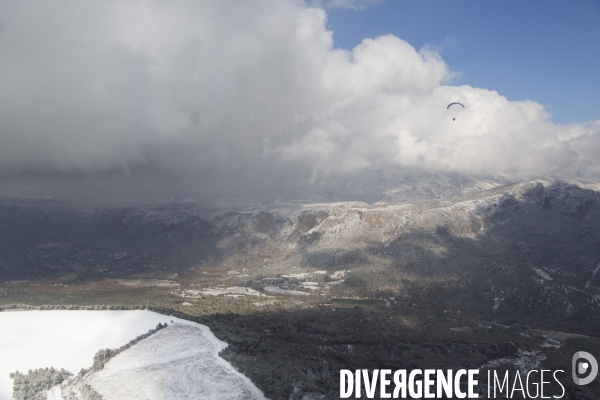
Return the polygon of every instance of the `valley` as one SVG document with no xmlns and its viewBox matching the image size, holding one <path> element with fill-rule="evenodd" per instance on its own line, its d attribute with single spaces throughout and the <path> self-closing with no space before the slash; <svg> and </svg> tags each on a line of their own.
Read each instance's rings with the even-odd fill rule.
<svg viewBox="0 0 600 400">
<path fill-rule="evenodd" d="M 339 368 L 459 368 L 499 365 L 514 369 L 523 363 L 522 354 L 539 354 L 532 363 L 546 368 L 569 365 L 569 358 L 578 346 L 597 349 L 600 341 L 600 274 L 596 274 L 600 257 L 600 184 L 593 182 L 569 179 L 538 178 L 444 197 L 434 192 L 432 198 L 407 201 L 388 201 L 383 198 L 371 204 L 355 201 L 292 203 L 282 201 L 209 203 L 68 203 L 49 199 L 0 198 L 0 266 L 4 283 L 0 287 L 0 307 L 5 310 L 40 308 L 147 308 L 207 325 L 218 338 L 230 344 L 221 355 L 260 388 L 268 399 L 329 399 L 339 388 Z M 572 386 L 567 389 L 579 399 L 592 398 L 598 383 L 583 388 Z"/>
</svg>

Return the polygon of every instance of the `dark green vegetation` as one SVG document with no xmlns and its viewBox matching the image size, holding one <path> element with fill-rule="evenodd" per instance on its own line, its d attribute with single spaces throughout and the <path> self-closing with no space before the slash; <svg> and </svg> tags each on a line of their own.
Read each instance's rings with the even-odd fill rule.
<svg viewBox="0 0 600 400">
<path fill-rule="evenodd" d="M 79 395 L 75 396 L 71 393 L 64 394 L 63 397 L 66 400 L 104 400 L 102 396 L 97 393 L 91 386 L 86 384 L 87 385 L 80 385 L 78 388 Z"/>
<path fill-rule="evenodd" d="M 40 369 L 30 370 L 25 374 L 19 372 L 11 373 L 10 376 L 13 380 L 13 395 L 15 400 L 45 400 L 47 397 L 47 391 L 52 387 L 61 383 L 73 374 L 63 369 L 59 370 L 52 368 L 38 368 Z"/>
<path fill-rule="evenodd" d="M 103 276 L 110 277 L 130 276 L 139 273 L 151 273 L 159 269 L 164 270 L 165 262 L 175 266 L 177 270 L 184 270 L 195 264 L 205 254 L 211 254 L 215 244 L 208 233 L 209 223 L 198 216 L 186 215 L 171 225 L 165 225 L 165 221 L 150 218 L 135 207 L 115 207 L 100 205 L 90 208 L 46 200 L 29 200 L 5 198 L 0 201 L 0 236 L 2 244 L 0 248 L 0 275 L 5 280 L 18 280 L 32 278 L 54 278 L 74 273 L 79 280 Z M 179 210 L 164 210 L 160 207 L 153 212 L 170 211 L 177 214 Z"/>
<path fill-rule="evenodd" d="M 564 369 L 569 377 L 572 354 L 580 349 L 599 355 L 600 319 L 600 200 L 598 187 L 589 182 L 543 180 L 503 186 L 462 197 L 406 203 L 265 204 L 204 206 L 193 203 L 106 205 L 76 205 L 45 200 L 1 199 L 0 204 L 0 282 L 14 281 L 0 285 L 0 307 L 63 307 L 150 308 L 206 323 L 218 337 L 232 345 L 222 355 L 255 382 L 271 399 L 336 398 L 339 368 L 470 368 L 497 362 L 497 368 L 515 369 L 525 357 L 529 369 Z M 238 285 L 259 291 L 263 296 L 226 297 L 183 293 Z M 586 388 L 568 386 L 570 398 L 591 399 L 599 392 L 598 381 Z M 273 286 L 312 294 L 292 298 L 265 290 Z M 146 285 L 149 279 L 160 279 L 172 286 Z M 114 278 L 126 278 L 139 283 L 124 283 Z M 552 331 L 560 332 L 555 341 L 550 340 Z"/>
<path fill-rule="evenodd" d="M 498 324 L 475 315 L 452 316 L 430 314 L 425 310 L 412 308 L 356 306 L 316 306 L 311 308 L 250 314 L 229 313 L 198 317 L 181 314 L 175 315 L 208 325 L 216 336 L 230 344 L 221 355 L 252 380 L 270 399 L 339 399 L 339 369 L 416 369 L 431 368 L 440 369 L 481 368 L 479 391 L 483 394 L 487 392 L 486 370 L 491 367 L 499 373 L 509 369 L 512 378 L 517 370 L 537 369 L 565 370 L 559 376 L 567 391 L 564 398 L 590 400 L 600 393 L 600 381 L 585 387 L 575 386 L 571 380 L 571 357 L 579 349 L 585 348 L 594 355 L 600 352 L 600 338 L 569 338 L 558 348 L 547 347 L 545 338 L 531 331 L 531 327 L 543 327 L 549 330 L 561 329 L 561 322 L 544 319 L 508 318 L 500 321 L 509 325 Z M 547 392 L 559 395 L 562 389 L 555 383 L 546 386 Z M 158 310 L 164 313 L 173 313 L 168 310 Z"/>
</svg>

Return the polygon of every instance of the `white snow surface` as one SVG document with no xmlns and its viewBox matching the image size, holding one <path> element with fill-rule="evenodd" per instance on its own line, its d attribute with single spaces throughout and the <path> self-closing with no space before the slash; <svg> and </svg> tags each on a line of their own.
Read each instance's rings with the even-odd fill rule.
<svg viewBox="0 0 600 400">
<path fill-rule="evenodd" d="M 265 285 L 264 290 L 268 292 L 281 294 L 298 295 L 309 295 L 309 293 L 304 292 L 295 290 L 283 289 L 279 287 L 275 286 L 266 286 Z"/>
<path fill-rule="evenodd" d="M 86 381 L 107 400 L 138 399 L 143 400 L 182 399 L 265 399 L 264 395 L 254 386 L 248 378 L 238 372 L 217 354 L 228 345 L 217 339 L 210 331 L 208 327 L 196 324 L 174 323 L 118 355 L 108 362 L 102 370 L 94 374 Z"/>
<path fill-rule="evenodd" d="M 139 310 L 129 311 L 110 311 L 62 310 L 36 311 L 22 311 L 0 312 L 0 325 L 2 332 L 0 336 L 0 400 L 12 399 L 12 381 L 8 373 L 17 371 L 25 373 L 30 369 L 49 367 L 64 368 L 75 374 L 82 368 L 89 368 L 93 362 L 93 356 L 98 350 L 108 348 L 117 348 L 153 328 L 159 323 L 170 322 L 171 317 L 151 312 Z"/>
<path fill-rule="evenodd" d="M 227 345 L 215 338 L 207 327 L 177 318 L 148 311 L 137 310 L 131 311 L 119 311 L 54 310 L 50 311 L 22 311 L 0 312 L 0 326 L 2 330 L 0 339 L 0 400 L 12 399 L 12 381 L 8 374 L 15 371 L 26 372 L 30 369 L 49 367 L 63 368 L 77 374 L 81 368 L 89 368 L 92 364 L 94 355 L 99 349 L 117 348 L 153 328 L 159 323 L 167 323 L 172 326 L 171 321 L 175 321 L 177 326 L 184 325 L 198 327 L 201 334 L 214 350 L 218 348 L 217 342 L 223 347 Z M 219 365 L 214 359 L 215 353 L 207 356 L 207 363 L 214 366 Z M 196 350 L 180 346 L 179 349 L 196 352 Z M 152 339 L 155 335 L 139 343 Z M 219 357 L 220 362 L 228 364 Z M 176 351 L 172 346 L 171 351 Z M 172 398 L 168 396 L 162 398 Z"/>
<path fill-rule="evenodd" d="M 540 269 L 534 268 L 534 271 L 542 278 L 546 280 L 553 280 L 550 276 L 549 274 L 544 271 Z"/>
<path fill-rule="evenodd" d="M 61 388 L 60 385 L 56 385 L 49 390 L 47 396 L 47 400 L 64 400 L 62 396 Z"/>
<path fill-rule="evenodd" d="M 187 292 L 193 293 L 196 292 L 203 295 L 210 295 L 215 296 L 227 294 L 236 294 L 245 295 L 260 296 L 259 292 L 251 288 L 245 287 L 232 286 L 225 288 L 210 288 L 205 290 L 197 291 L 188 290 Z"/>
</svg>

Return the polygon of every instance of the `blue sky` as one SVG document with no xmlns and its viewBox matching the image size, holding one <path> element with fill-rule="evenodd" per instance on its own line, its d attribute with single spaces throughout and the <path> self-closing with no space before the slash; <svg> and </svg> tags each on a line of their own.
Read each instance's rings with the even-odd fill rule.
<svg viewBox="0 0 600 400">
<path fill-rule="evenodd" d="M 350 50 L 364 38 L 371 38 L 390 33 L 405 40 L 418 49 L 425 45 L 441 45 L 441 55 L 451 69 L 461 73 L 454 83 L 496 90 L 511 101 L 529 99 L 542 103 L 552 115 L 552 122 L 566 124 L 600 119 L 600 0 L 554 1 L 447 1 L 389 0 L 367 7 L 362 11 L 340 8 L 328 8 L 328 28 L 334 31 L 335 46 Z"/>
</svg>

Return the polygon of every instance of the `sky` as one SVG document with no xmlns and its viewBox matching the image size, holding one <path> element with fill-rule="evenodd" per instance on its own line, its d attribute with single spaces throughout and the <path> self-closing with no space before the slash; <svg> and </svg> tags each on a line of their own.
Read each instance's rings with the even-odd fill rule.
<svg viewBox="0 0 600 400">
<path fill-rule="evenodd" d="M 366 37 L 375 37 L 390 33 L 407 41 L 418 49 L 424 46 L 437 46 L 450 69 L 460 73 L 453 84 L 465 84 L 497 91 L 512 101 L 530 99 L 541 103 L 552 114 L 551 121 L 560 124 L 590 121 L 600 118 L 600 71 L 600 0 L 566 1 L 521 1 L 511 0 L 498 2 L 462 1 L 433 1 L 404 0 L 369 3 L 347 3 L 355 7 L 328 8 L 328 28 L 334 31 L 335 45 L 350 50 Z"/>
<path fill-rule="evenodd" d="M 0 0 L 0 191 L 16 182 L 101 182 L 117 191 L 140 187 L 207 192 L 260 187 L 261 183 L 295 179 L 317 182 L 335 174 L 351 175 L 369 169 L 442 171 L 474 175 L 499 174 L 513 178 L 535 175 L 553 175 L 600 178 L 600 80 L 594 68 L 600 60 L 600 7 L 597 2 L 516 1 L 500 2 L 451 1 L 446 2 L 353 0 L 158 1 L 142 2 L 130 0 L 101 2 Z M 456 100 L 466 105 L 464 110 L 445 107 Z"/>
</svg>

